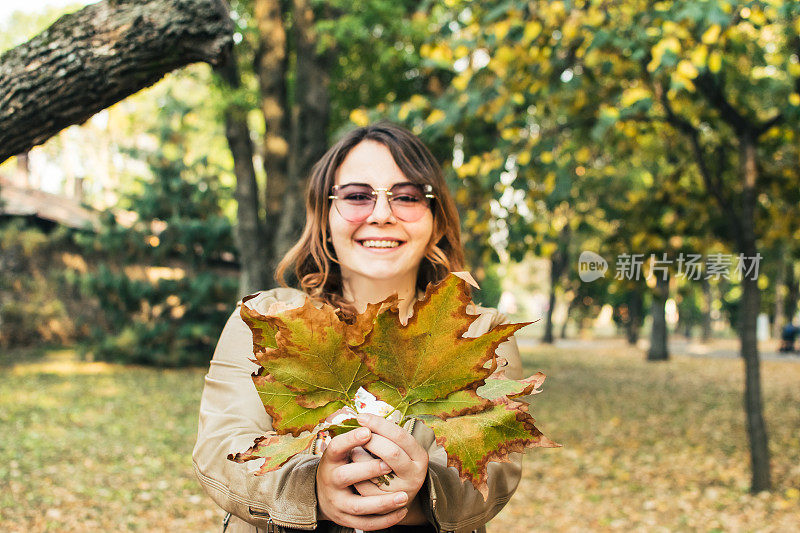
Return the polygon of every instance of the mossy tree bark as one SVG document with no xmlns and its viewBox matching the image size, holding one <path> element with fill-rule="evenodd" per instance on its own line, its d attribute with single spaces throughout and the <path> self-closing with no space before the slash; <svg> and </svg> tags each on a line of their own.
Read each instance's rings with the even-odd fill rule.
<svg viewBox="0 0 800 533">
<path fill-rule="evenodd" d="M 0 58 L 0 162 L 45 141 L 67 126 L 82 123 L 99 111 L 156 82 L 169 72 L 195 62 L 219 63 L 228 55 L 232 40 L 233 28 L 225 0 L 104 0 L 62 17 L 46 30 L 25 43 L 4 53 Z"/>
</svg>

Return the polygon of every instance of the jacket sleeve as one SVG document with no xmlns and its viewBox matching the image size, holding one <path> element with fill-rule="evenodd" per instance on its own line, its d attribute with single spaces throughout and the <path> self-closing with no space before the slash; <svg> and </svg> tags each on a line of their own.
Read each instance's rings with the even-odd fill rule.
<svg viewBox="0 0 800 533">
<path fill-rule="evenodd" d="M 504 507 L 515 491 L 521 476 L 522 453 L 509 454 L 509 462 L 489 462 L 488 467 L 488 496 L 485 500 L 469 481 L 462 482 L 455 468 L 447 466 L 447 457 L 443 447 L 436 443 L 432 430 L 420 422 L 414 426 L 414 436 L 429 452 L 429 465 L 422 507 L 429 522 L 435 526 L 437 532 L 459 532 L 480 529 Z M 511 338 L 497 347 L 496 354 L 509 362 L 504 371 L 509 378 L 518 379 L 523 378 L 520 355 L 515 338 Z M 480 309 L 482 313 L 464 336 L 476 337 L 507 320 L 505 316 L 492 309 Z"/>
<path fill-rule="evenodd" d="M 240 301 L 224 328 L 211 361 L 201 400 L 198 435 L 193 454 L 194 469 L 199 480 L 207 493 L 221 508 L 256 526 L 264 527 L 270 522 L 299 529 L 315 529 L 317 505 L 315 486 L 318 457 L 310 454 L 298 454 L 280 469 L 260 476 L 253 475 L 261 466 L 261 461 L 250 461 L 239 465 L 227 459 L 228 454 L 245 451 L 253 445 L 254 440 L 271 429 L 271 419 L 265 411 L 250 376 L 259 366 L 250 360 L 253 356 L 252 332 L 240 318 Z M 247 305 L 262 307 L 281 299 L 291 299 L 290 289 L 274 289 L 261 294 Z"/>
</svg>

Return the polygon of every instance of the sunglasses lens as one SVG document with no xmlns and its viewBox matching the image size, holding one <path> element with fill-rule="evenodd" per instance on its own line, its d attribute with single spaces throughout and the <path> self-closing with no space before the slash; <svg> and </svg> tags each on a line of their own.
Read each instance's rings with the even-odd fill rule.
<svg viewBox="0 0 800 533">
<path fill-rule="evenodd" d="M 374 208 L 375 200 L 372 187 L 359 185 L 346 185 L 340 188 L 337 193 L 337 197 L 334 203 L 341 216 L 346 220 L 352 222 L 360 222 L 368 218 Z"/>
<path fill-rule="evenodd" d="M 391 204 L 393 212 L 398 219 L 409 222 L 419 220 L 429 208 L 429 201 L 420 185 L 411 184 L 400 184 L 391 188 L 392 198 Z"/>
</svg>

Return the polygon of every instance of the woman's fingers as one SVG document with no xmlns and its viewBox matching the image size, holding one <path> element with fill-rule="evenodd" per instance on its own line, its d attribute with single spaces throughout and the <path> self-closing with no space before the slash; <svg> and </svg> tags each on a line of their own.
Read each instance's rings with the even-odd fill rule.
<svg viewBox="0 0 800 533">
<path fill-rule="evenodd" d="M 385 437 L 400 447 L 412 461 L 420 461 L 427 460 L 427 455 L 425 451 L 413 437 L 410 433 L 395 423 L 376 415 L 364 414 L 360 414 L 357 418 L 358 422 L 363 426 L 369 428 L 372 433 L 376 433 Z"/>
<path fill-rule="evenodd" d="M 385 493 L 364 496 L 347 491 L 337 490 L 334 500 L 334 507 L 336 511 L 330 514 L 326 515 L 326 519 L 332 520 L 339 525 L 368 531 L 388 528 L 398 523 L 407 513 L 408 496 L 405 492 L 391 493 Z"/>
<path fill-rule="evenodd" d="M 363 447 L 359 446 L 352 449 L 350 455 L 351 461 L 356 462 L 360 462 L 367 461 L 375 459 L 375 457 L 364 449 Z"/>
<path fill-rule="evenodd" d="M 362 516 L 354 515 L 343 515 L 334 522 L 340 525 L 364 531 L 373 531 L 387 529 L 399 523 L 409 511 L 404 507 L 383 515 Z"/>
<path fill-rule="evenodd" d="M 357 516 L 374 515 L 383 515 L 396 510 L 404 506 L 408 503 L 408 494 L 401 492 L 379 494 L 377 495 L 363 496 L 351 493 L 343 493 L 342 501 L 339 502 L 339 506 L 345 514 Z"/>
<path fill-rule="evenodd" d="M 366 443 L 370 439 L 371 433 L 369 429 L 363 427 L 337 436 L 331 439 L 325 450 L 323 457 L 327 456 L 328 460 L 335 463 L 347 463 L 351 450 Z"/>
<path fill-rule="evenodd" d="M 386 462 L 396 474 L 402 475 L 414 469 L 414 464 L 404 450 L 392 441 L 387 438 L 377 434 L 373 433 L 369 441 L 362 446 L 369 452 Z"/>
<path fill-rule="evenodd" d="M 372 481 L 363 481 L 354 484 L 353 487 L 360 495 L 364 496 L 368 496 L 385 494 L 388 492 L 397 492 L 395 491 L 391 491 L 383 490 L 383 488 Z"/>
<path fill-rule="evenodd" d="M 366 443 L 370 438 L 371 432 L 366 428 L 359 428 L 331 439 L 323 454 L 316 472 L 316 492 L 319 511 L 323 519 L 330 519 L 343 513 L 338 501 L 344 496 L 353 496 L 352 490 L 339 484 L 337 477 L 347 477 L 348 471 L 343 475 L 338 472 L 340 468 L 349 464 L 350 453 L 353 449 Z M 362 469 L 369 469 L 369 466 L 362 466 Z M 369 472 L 367 479 L 373 475 Z"/>
<path fill-rule="evenodd" d="M 332 472 L 332 483 L 337 487 L 342 488 L 389 473 L 391 469 L 386 463 L 378 459 L 371 459 L 367 461 L 355 462 L 339 466 Z"/>
</svg>

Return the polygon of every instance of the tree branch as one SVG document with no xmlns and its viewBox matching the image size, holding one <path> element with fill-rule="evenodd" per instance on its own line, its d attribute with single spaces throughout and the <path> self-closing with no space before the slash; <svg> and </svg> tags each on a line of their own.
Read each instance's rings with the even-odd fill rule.
<svg viewBox="0 0 800 533">
<path fill-rule="evenodd" d="M 652 80 L 654 92 L 664 108 L 669 122 L 674 127 L 688 137 L 694 158 L 707 191 L 715 198 L 720 207 L 730 219 L 735 227 L 740 231 L 740 219 L 733 204 L 724 194 L 724 188 L 720 174 L 711 172 L 706 162 L 704 151 L 700 142 L 698 130 L 688 120 L 676 114 L 672 108 L 665 90 L 660 82 Z"/>
<path fill-rule="evenodd" d="M 82 123 L 97 112 L 158 81 L 167 73 L 194 62 L 219 63 L 230 51 L 233 29 L 226 4 L 221 0 L 106 0 L 59 18 L 52 26 L 29 41 L 0 55 L 0 162 L 44 142 L 66 126 Z"/>
<path fill-rule="evenodd" d="M 752 131 L 755 129 L 753 124 L 743 115 L 736 110 L 725 97 L 722 85 L 717 78 L 707 71 L 703 71 L 694 81 L 695 85 L 704 95 L 712 106 L 719 111 L 722 120 L 728 123 L 738 135 L 746 131 Z"/>
</svg>

